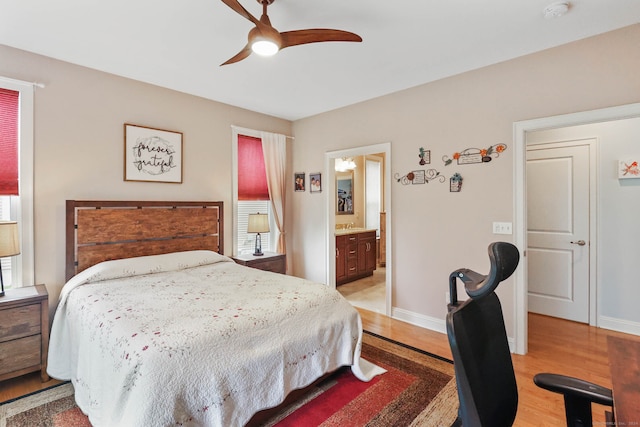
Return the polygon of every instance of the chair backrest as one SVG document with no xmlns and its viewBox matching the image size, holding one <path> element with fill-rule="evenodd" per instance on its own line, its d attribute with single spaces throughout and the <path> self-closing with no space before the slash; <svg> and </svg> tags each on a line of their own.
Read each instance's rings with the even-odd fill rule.
<svg viewBox="0 0 640 427">
<path fill-rule="evenodd" d="M 509 277 L 517 266 L 520 257 L 517 248 L 509 243 L 497 242 L 489 245 L 489 255 L 491 262 L 491 272 L 484 276 L 467 269 L 458 270 L 450 275 L 461 279 L 470 298 L 459 304 L 452 295 L 446 322 L 449 341 L 453 356 L 460 406 L 458 417 L 464 427 L 484 426 L 489 427 L 511 426 L 515 419 L 518 403 L 517 385 L 512 363 L 500 301 L 494 291 L 499 282 Z"/>
</svg>

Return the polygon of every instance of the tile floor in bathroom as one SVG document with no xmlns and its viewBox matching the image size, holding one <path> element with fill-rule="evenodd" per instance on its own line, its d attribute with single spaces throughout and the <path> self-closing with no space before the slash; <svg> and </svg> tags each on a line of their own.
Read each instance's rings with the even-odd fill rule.
<svg viewBox="0 0 640 427">
<path fill-rule="evenodd" d="M 371 276 L 338 286 L 337 289 L 351 304 L 357 307 L 362 308 L 379 313 L 385 314 L 385 281 L 386 269 L 383 267 L 378 267 L 374 272 L 373 276 Z"/>
</svg>

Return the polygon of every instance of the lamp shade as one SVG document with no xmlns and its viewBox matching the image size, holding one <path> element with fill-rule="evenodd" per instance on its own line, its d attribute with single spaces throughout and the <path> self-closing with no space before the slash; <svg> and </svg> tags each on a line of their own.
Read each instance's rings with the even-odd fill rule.
<svg viewBox="0 0 640 427">
<path fill-rule="evenodd" d="M 262 214 L 258 213 L 256 214 L 249 214 L 248 218 L 248 222 L 247 233 L 269 233 L 269 223 L 267 214 Z"/>
<path fill-rule="evenodd" d="M 0 221 L 0 257 L 14 256 L 20 254 L 20 250 L 18 234 L 18 224 L 14 221 Z"/>
<path fill-rule="evenodd" d="M 335 161 L 335 170 L 339 172 L 346 172 L 346 171 L 355 169 L 357 166 L 353 158 L 336 158 Z"/>
</svg>

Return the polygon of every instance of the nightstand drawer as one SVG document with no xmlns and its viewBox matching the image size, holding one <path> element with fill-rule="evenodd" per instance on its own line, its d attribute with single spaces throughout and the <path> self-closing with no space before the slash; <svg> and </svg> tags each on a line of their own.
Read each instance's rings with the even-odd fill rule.
<svg viewBox="0 0 640 427">
<path fill-rule="evenodd" d="M 49 377 L 46 371 L 47 365 L 49 326 L 48 294 L 45 285 L 37 285 L 35 286 L 18 287 L 5 290 L 5 296 L 0 299 L 0 381 L 29 373 L 35 371 L 40 371 L 41 381 L 48 381 Z"/>
<path fill-rule="evenodd" d="M 245 266 L 258 269 L 282 274 L 286 274 L 286 257 L 284 254 L 280 254 L 269 252 L 265 252 L 263 256 L 254 256 L 251 254 L 240 255 L 232 258 L 236 263 Z"/>
<path fill-rule="evenodd" d="M 266 260 L 262 262 L 255 263 L 254 265 L 250 266 L 265 271 L 269 271 L 278 273 L 282 273 L 285 269 L 285 261 L 283 257 L 278 259 L 270 260 Z"/>
<path fill-rule="evenodd" d="M 3 342 L 41 333 L 41 307 L 39 303 L 30 305 L 3 310 L 0 310 L 0 342 Z"/>
<path fill-rule="evenodd" d="M 33 367 L 39 367 L 41 363 L 41 352 L 42 338 L 40 334 L 1 343 L 0 344 L 0 375 Z"/>
</svg>

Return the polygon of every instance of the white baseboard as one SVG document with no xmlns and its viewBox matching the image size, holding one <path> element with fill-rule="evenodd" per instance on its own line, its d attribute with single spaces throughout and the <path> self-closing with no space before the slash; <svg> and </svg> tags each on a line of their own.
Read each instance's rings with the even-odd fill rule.
<svg viewBox="0 0 640 427">
<path fill-rule="evenodd" d="M 402 309 L 396 308 L 392 308 L 392 318 L 402 321 L 440 333 L 447 334 L 445 320 L 419 314 Z M 508 342 L 510 350 L 513 354 L 515 351 L 515 341 L 513 337 L 508 337 Z"/>
<path fill-rule="evenodd" d="M 598 322 L 598 326 L 602 328 L 624 333 L 640 336 L 640 323 L 631 321 L 604 316 L 599 316 Z"/>
<path fill-rule="evenodd" d="M 434 331 L 446 334 L 446 325 L 444 320 L 423 315 L 394 307 L 392 310 L 392 318 L 399 320 L 418 326 Z"/>
<path fill-rule="evenodd" d="M 396 308 L 392 308 L 392 318 L 402 321 L 440 333 L 446 334 L 446 324 L 444 320 L 427 316 L 402 309 Z M 624 333 L 640 336 L 640 323 L 631 321 L 604 316 L 599 316 L 598 327 Z M 508 337 L 508 341 L 512 354 L 515 350 L 515 341 L 513 337 Z"/>
</svg>

